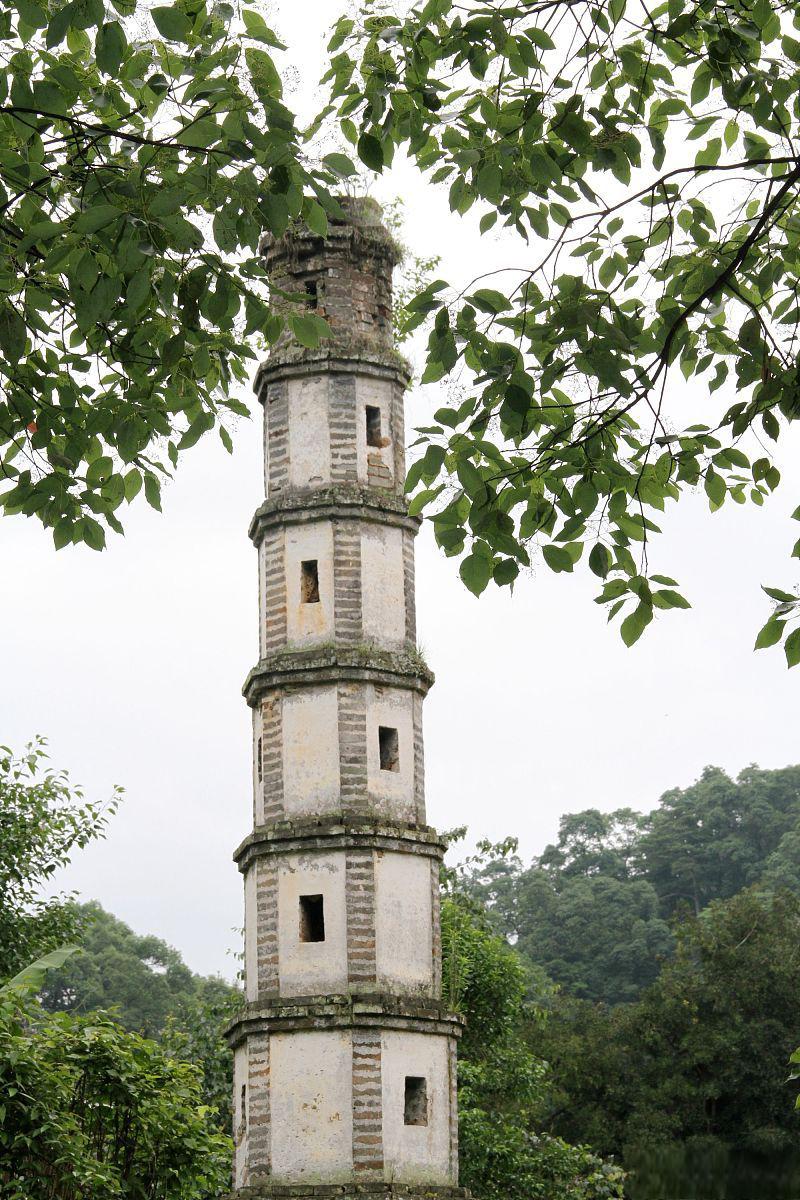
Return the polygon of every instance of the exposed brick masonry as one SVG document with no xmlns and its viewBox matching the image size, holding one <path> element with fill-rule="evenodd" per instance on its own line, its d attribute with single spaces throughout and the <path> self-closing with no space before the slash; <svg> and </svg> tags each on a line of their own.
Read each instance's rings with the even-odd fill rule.
<svg viewBox="0 0 800 1200">
<path fill-rule="evenodd" d="M 359 684 L 341 682 L 337 686 L 339 717 L 340 789 L 342 810 L 346 812 L 367 811 L 367 741 L 365 696 L 363 687 Z"/>
<path fill-rule="evenodd" d="M 266 411 L 268 446 L 268 494 L 283 491 L 288 487 L 289 469 L 289 429 L 288 384 L 286 380 L 279 380 L 268 385 L 266 391 Z"/>
<path fill-rule="evenodd" d="M 331 478 L 334 483 L 357 482 L 356 384 L 354 376 L 335 374 L 329 377 L 329 422 L 331 442 Z"/>
<path fill-rule="evenodd" d="M 273 691 L 261 701 L 261 752 L 262 768 L 260 785 L 261 803 L 256 805 L 257 813 L 261 807 L 260 822 L 281 819 L 284 811 L 283 763 L 282 756 L 282 693 Z"/>
<path fill-rule="evenodd" d="M 360 643 L 362 636 L 361 524 L 355 521 L 342 520 L 333 522 L 334 590 L 334 620 L 336 641 Z"/>
<path fill-rule="evenodd" d="M 256 913 L 257 927 L 256 948 L 257 974 L 259 999 L 277 995 L 279 990 L 278 929 L 278 867 L 274 858 L 262 858 L 257 860 L 252 869 L 256 870 Z"/>
<path fill-rule="evenodd" d="M 279 528 L 269 531 L 265 538 L 261 550 L 264 561 L 264 578 L 263 609 L 261 615 L 264 651 L 266 653 L 284 648 L 287 640 L 287 603 L 285 573 L 285 535 L 283 530 Z"/>
<path fill-rule="evenodd" d="M 268 1034 L 256 1034 L 248 1040 L 248 1065 L 247 1112 L 248 1163 L 250 1176 L 266 1175 L 270 1168 L 270 1100 L 269 1077 L 270 1068 L 269 1039 Z"/>
<path fill-rule="evenodd" d="M 354 1029 L 352 1074 L 353 1084 L 353 1165 L 357 1180 L 380 1178 L 383 1171 L 382 1126 L 381 1034 L 379 1030 Z"/>
<path fill-rule="evenodd" d="M 347 852 L 346 864 L 347 949 L 348 971 L 348 984 L 352 990 L 374 990 L 376 979 L 375 894 L 374 854 L 372 850 L 351 849 Z"/>
</svg>

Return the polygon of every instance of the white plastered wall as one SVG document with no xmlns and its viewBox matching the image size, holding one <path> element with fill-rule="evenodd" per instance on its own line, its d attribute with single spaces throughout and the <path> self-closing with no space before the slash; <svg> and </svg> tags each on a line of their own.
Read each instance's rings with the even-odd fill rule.
<svg viewBox="0 0 800 1200">
<path fill-rule="evenodd" d="M 295 1033 L 275 1033 L 270 1041 L 270 1088 L 272 1131 L 272 1181 L 276 1183 L 345 1183 L 352 1175 L 352 1052 L 350 1031 L 299 1031 Z"/>
<path fill-rule="evenodd" d="M 247 1087 L 248 1077 L 248 1055 L 246 1045 L 239 1045 L 234 1052 L 233 1109 L 233 1120 L 235 1151 L 234 1156 L 234 1171 L 237 1186 L 241 1186 L 246 1182 L 245 1178 L 247 1155 L 247 1141 L 241 1105 L 242 1097 L 242 1086 Z"/>
<path fill-rule="evenodd" d="M 314 377 L 304 377 L 290 380 L 288 386 L 289 432 L 289 485 L 293 488 L 303 488 L 330 483 L 331 468 L 330 457 L 330 437 L 328 419 L 328 376 L 322 375 Z"/>
<path fill-rule="evenodd" d="M 281 865 L 278 882 L 278 898 L 279 986 L 282 995 L 290 996 L 343 992 L 347 990 L 347 961 L 345 875 L 345 853 L 288 856 Z M 300 899 L 301 895 L 322 895 L 325 940 L 320 942 L 301 942 L 300 937 Z"/>
<path fill-rule="evenodd" d="M 284 787 L 284 805 L 287 816 L 316 815 L 335 810 L 339 800 L 338 700 L 335 687 L 322 687 L 286 695 L 283 702 L 282 724 L 283 730 L 282 739 Z"/>
<path fill-rule="evenodd" d="M 287 639 L 289 643 L 311 643 L 333 639 L 334 624 L 334 587 L 333 530 L 330 522 L 315 522 L 311 524 L 289 527 L 285 534 L 285 569 L 287 616 Z M 319 602 L 305 604 L 301 599 L 301 563 L 316 560 L 318 565 Z"/>
<path fill-rule="evenodd" d="M 376 961 L 379 987 L 406 992 L 420 991 L 430 993 L 433 981 L 432 952 L 431 870 L 429 858 L 415 855 L 377 852 L 375 858 Z"/>
<path fill-rule="evenodd" d="M 366 689 L 366 718 L 368 791 L 370 798 L 380 811 L 390 818 L 412 821 L 416 818 L 414 794 L 414 748 L 412 694 L 398 689 L 374 687 L 370 685 Z M 399 742 L 399 762 L 397 771 L 382 770 L 380 766 L 379 726 L 397 729 Z"/>
<path fill-rule="evenodd" d="M 444 1036 L 386 1030 L 382 1036 L 383 1143 L 386 1178 L 402 1183 L 448 1184 L 452 1182 L 450 1167 L 450 1096 L 447 1040 Z M 407 1075 L 425 1078 L 427 1086 L 427 1125 L 404 1125 L 405 1079 Z"/>
<path fill-rule="evenodd" d="M 255 1001 L 258 996 L 258 979 L 257 946 L 258 927 L 257 912 L 257 888 L 256 867 L 253 863 L 246 872 L 244 883 L 245 926 L 245 972 L 246 1000 Z"/>
<path fill-rule="evenodd" d="M 405 598 L 403 552 L 403 534 L 400 528 L 373 525 L 366 528 L 362 534 L 361 543 L 362 578 L 362 626 L 365 639 L 377 641 L 383 645 L 403 646 L 405 639 Z"/>
<path fill-rule="evenodd" d="M 392 385 L 388 380 L 375 379 L 365 376 L 356 376 L 357 475 L 359 483 L 366 485 L 368 480 L 368 452 L 373 455 L 380 454 L 382 461 L 394 479 L 394 451 L 390 436 Z M 386 443 L 382 448 L 367 447 L 366 434 L 366 409 L 367 405 L 381 409 L 381 432 Z"/>
</svg>

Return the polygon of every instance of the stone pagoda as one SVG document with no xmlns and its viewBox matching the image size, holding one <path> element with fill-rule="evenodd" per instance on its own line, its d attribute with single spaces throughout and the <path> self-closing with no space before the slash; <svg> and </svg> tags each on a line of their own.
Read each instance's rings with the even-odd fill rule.
<svg viewBox="0 0 800 1200">
<path fill-rule="evenodd" d="M 443 1007 L 438 879 L 443 845 L 425 819 L 422 704 L 433 678 L 415 648 L 414 541 L 419 521 L 409 516 L 404 495 L 404 392 L 410 380 L 405 362 L 393 348 L 391 275 L 398 253 L 373 201 L 350 199 L 324 239 L 302 226 L 263 246 L 272 286 L 290 312 L 314 311 L 328 321 L 333 335 L 317 349 L 307 350 L 285 333 L 258 374 L 257 389 L 264 412 L 265 499 L 249 528 L 259 558 L 260 656 L 243 689 L 253 714 L 254 828 L 234 854 L 244 878 L 246 1007 L 227 1032 L 234 1052 L 234 1197 L 464 1196 L 457 1188 L 456 1046 L 460 1021 Z"/>
</svg>

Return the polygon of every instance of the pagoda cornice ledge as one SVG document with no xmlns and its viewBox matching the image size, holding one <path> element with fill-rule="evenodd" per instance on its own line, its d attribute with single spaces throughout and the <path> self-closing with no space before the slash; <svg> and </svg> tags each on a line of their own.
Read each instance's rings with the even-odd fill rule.
<svg viewBox="0 0 800 1200">
<path fill-rule="evenodd" d="M 466 1022 L 463 1015 L 450 1011 L 444 1003 L 425 998 L 387 993 L 336 994 L 267 999 L 249 1003 L 223 1028 L 223 1033 L 232 1049 L 250 1034 L 305 1030 L 355 1029 L 371 1028 L 390 1029 L 460 1037 Z"/>
<path fill-rule="evenodd" d="M 263 657 L 249 673 L 243 688 L 243 696 L 252 708 L 264 692 L 282 687 L 315 686 L 326 683 L 347 682 L 371 683 L 378 686 L 401 686 L 426 695 L 436 679 L 419 653 L 410 648 L 400 651 L 390 651 L 371 644 L 350 646 L 334 643 L 326 643 L 312 648 L 300 649 L 288 648 Z"/>
<path fill-rule="evenodd" d="M 284 820 L 256 826 L 237 848 L 233 857 L 242 873 L 247 871 L 254 859 L 272 854 L 307 853 L 312 850 L 326 851 L 353 848 L 369 848 L 387 852 L 408 853 L 441 860 L 446 850 L 446 844 L 431 826 L 387 821 L 363 814 L 349 814 L 341 813 L 328 819 Z"/>
<path fill-rule="evenodd" d="M 221 1198 L 221 1200 L 343 1200 L 384 1197 L 388 1200 L 468 1200 L 471 1194 L 467 1189 L 451 1185 L 399 1183 L 386 1181 L 368 1181 L 337 1184 L 277 1184 L 270 1182 L 267 1176 L 261 1183 L 258 1173 L 254 1172 L 254 1181 Z"/>
<path fill-rule="evenodd" d="M 423 519 L 418 516 L 409 516 L 406 498 L 396 493 L 354 484 L 332 484 L 311 489 L 291 490 L 266 499 L 253 514 L 248 533 L 253 542 L 257 547 L 266 531 L 277 526 L 303 524 L 324 519 L 353 518 L 366 522 L 403 528 L 416 535 Z"/>
<path fill-rule="evenodd" d="M 345 339 L 328 339 L 314 350 L 293 344 L 273 349 L 268 357 L 258 368 L 254 382 L 254 390 L 259 400 L 264 403 L 264 385 L 279 379 L 321 374 L 357 374 L 392 379 L 406 389 L 411 382 L 412 372 L 408 361 L 394 349 L 368 339 L 356 339 L 351 336 Z"/>
</svg>

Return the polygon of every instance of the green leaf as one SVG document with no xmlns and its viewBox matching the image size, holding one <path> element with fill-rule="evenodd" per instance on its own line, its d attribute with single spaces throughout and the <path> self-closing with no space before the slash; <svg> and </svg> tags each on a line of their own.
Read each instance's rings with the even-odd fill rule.
<svg viewBox="0 0 800 1200">
<path fill-rule="evenodd" d="M 160 34 L 167 40 L 182 42 L 187 42 L 191 31 L 191 23 L 186 14 L 176 7 L 159 7 L 151 9 L 151 15 Z"/>
<path fill-rule="evenodd" d="M 797 595 L 775 588 L 762 586 L 762 590 L 772 599 L 780 603 L 796 603 L 799 599 Z"/>
<path fill-rule="evenodd" d="M 258 48 L 248 47 L 245 51 L 245 58 L 250 74 L 253 86 L 259 99 L 267 111 L 271 111 L 271 104 L 282 96 L 282 84 L 280 76 L 270 55 Z"/>
<path fill-rule="evenodd" d="M 641 636 L 647 626 L 653 620 L 653 611 L 651 606 L 644 602 L 640 602 L 634 611 L 627 616 L 623 621 L 620 628 L 620 634 L 625 645 L 630 648 Z"/>
<path fill-rule="evenodd" d="M 511 308 L 511 304 L 508 298 L 496 289 L 481 288 L 469 296 L 469 302 L 482 311 L 495 315 Z"/>
<path fill-rule="evenodd" d="M 0 348 L 12 364 L 16 364 L 22 357 L 25 351 L 27 340 L 27 326 L 21 315 L 8 304 L 4 304 L 0 310 Z"/>
<path fill-rule="evenodd" d="M 261 41 L 277 49 L 285 49 L 284 44 L 278 39 L 273 30 L 268 27 L 262 15 L 253 10 L 243 9 L 242 15 L 248 36 Z"/>
<path fill-rule="evenodd" d="M 487 557 L 473 553 L 463 559 L 460 565 L 459 574 L 466 587 L 477 597 L 484 591 L 492 576 L 492 561 Z"/>
<path fill-rule="evenodd" d="M 209 412 L 201 412 L 191 423 L 186 431 L 179 440 L 179 449 L 184 450 L 190 448 L 195 445 L 202 435 L 212 429 L 215 423 L 215 417 L 213 413 Z"/>
<path fill-rule="evenodd" d="M 552 544 L 548 544 L 543 547 L 542 551 L 544 559 L 550 569 L 557 573 L 566 572 L 572 572 L 574 564 L 572 556 L 566 548 Z"/>
<path fill-rule="evenodd" d="M 140 470 L 133 468 L 124 476 L 124 491 L 125 499 L 129 504 L 134 499 L 141 489 L 142 485 L 142 476 Z"/>
<path fill-rule="evenodd" d="M 384 165 L 384 152 L 380 141 L 373 135 L 365 132 L 358 138 L 357 151 L 360 158 L 371 170 L 380 173 Z"/>
<path fill-rule="evenodd" d="M 288 323 L 295 338 L 306 348 L 313 349 L 318 347 L 322 334 L 319 319 L 311 315 L 305 315 L 289 314 Z"/>
<path fill-rule="evenodd" d="M 480 168 L 476 178 L 476 187 L 480 195 L 492 203 L 499 202 L 502 192 L 502 174 L 500 169 L 495 163 L 489 163 Z"/>
<path fill-rule="evenodd" d="M 427 447 L 423 460 L 423 477 L 432 482 L 439 473 L 444 463 L 446 454 L 445 447 L 438 445 L 432 444 Z"/>
<path fill-rule="evenodd" d="M 494 566 L 493 573 L 493 580 L 500 586 L 509 586 L 515 581 L 519 574 L 519 564 L 512 559 L 506 558 L 501 560 Z"/>
<path fill-rule="evenodd" d="M 608 548 L 598 541 L 593 547 L 590 553 L 588 562 L 591 571 L 598 577 L 603 578 L 607 576 L 612 564 L 612 557 Z"/>
<path fill-rule="evenodd" d="M 357 169 L 350 158 L 344 153 L 334 152 L 326 155 L 323 159 L 323 164 L 339 176 L 346 178 L 357 174 Z"/>
<path fill-rule="evenodd" d="M 156 476 L 148 472 L 144 477 L 145 496 L 150 506 L 160 512 L 161 510 L 161 488 L 159 480 Z"/>
<path fill-rule="evenodd" d="M 720 507 L 724 502 L 727 491 L 725 481 L 722 477 L 709 469 L 706 475 L 705 482 L 705 491 L 710 501 L 712 510 Z"/>
<path fill-rule="evenodd" d="M 79 946 L 67 946 L 52 951 L 46 955 L 36 960 L 6 982 L 0 989 L 0 993 L 19 992 L 34 994 L 41 990 L 48 972 L 60 968 L 68 958 L 81 951 Z"/>
<path fill-rule="evenodd" d="M 754 649 L 759 649 L 771 647 L 780 641 L 786 621 L 772 616 L 761 629 L 755 641 Z"/>
<path fill-rule="evenodd" d="M 105 203 L 97 203 L 79 213 L 75 220 L 74 226 L 76 233 L 87 234 L 93 234 L 122 216 L 122 211 L 117 206 Z"/>
<path fill-rule="evenodd" d="M 111 76 L 116 76 L 123 60 L 127 46 L 125 34 L 119 22 L 113 21 L 102 25 L 97 35 L 96 44 L 96 59 L 98 66 L 102 71 Z"/>
<path fill-rule="evenodd" d="M 800 663 L 800 627 L 797 627 L 787 638 L 784 646 L 787 662 L 787 666 L 790 668 Z"/>
<path fill-rule="evenodd" d="M 40 29 L 46 27 L 48 23 L 48 17 L 46 12 L 43 7 L 31 0 L 15 0 L 14 5 L 25 23 L 33 29 Z"/>
<path fill-rule="evenodd" d="M 677 592 L 670 589 L 660 589 L 653 594 L 653 600 L 657 607 L 666 608 L 676 608 L 687 609 L 691 608 L 690 602 Z"/>
<path fill-rule="evenodd" d="M 328 221 L 326 212 L 320 204 L 315 201 L 311 201 L 305 216 L 306 223 L 312 232 L 322 237 L 326 237 L 328 232 Z"/>
</svg>

